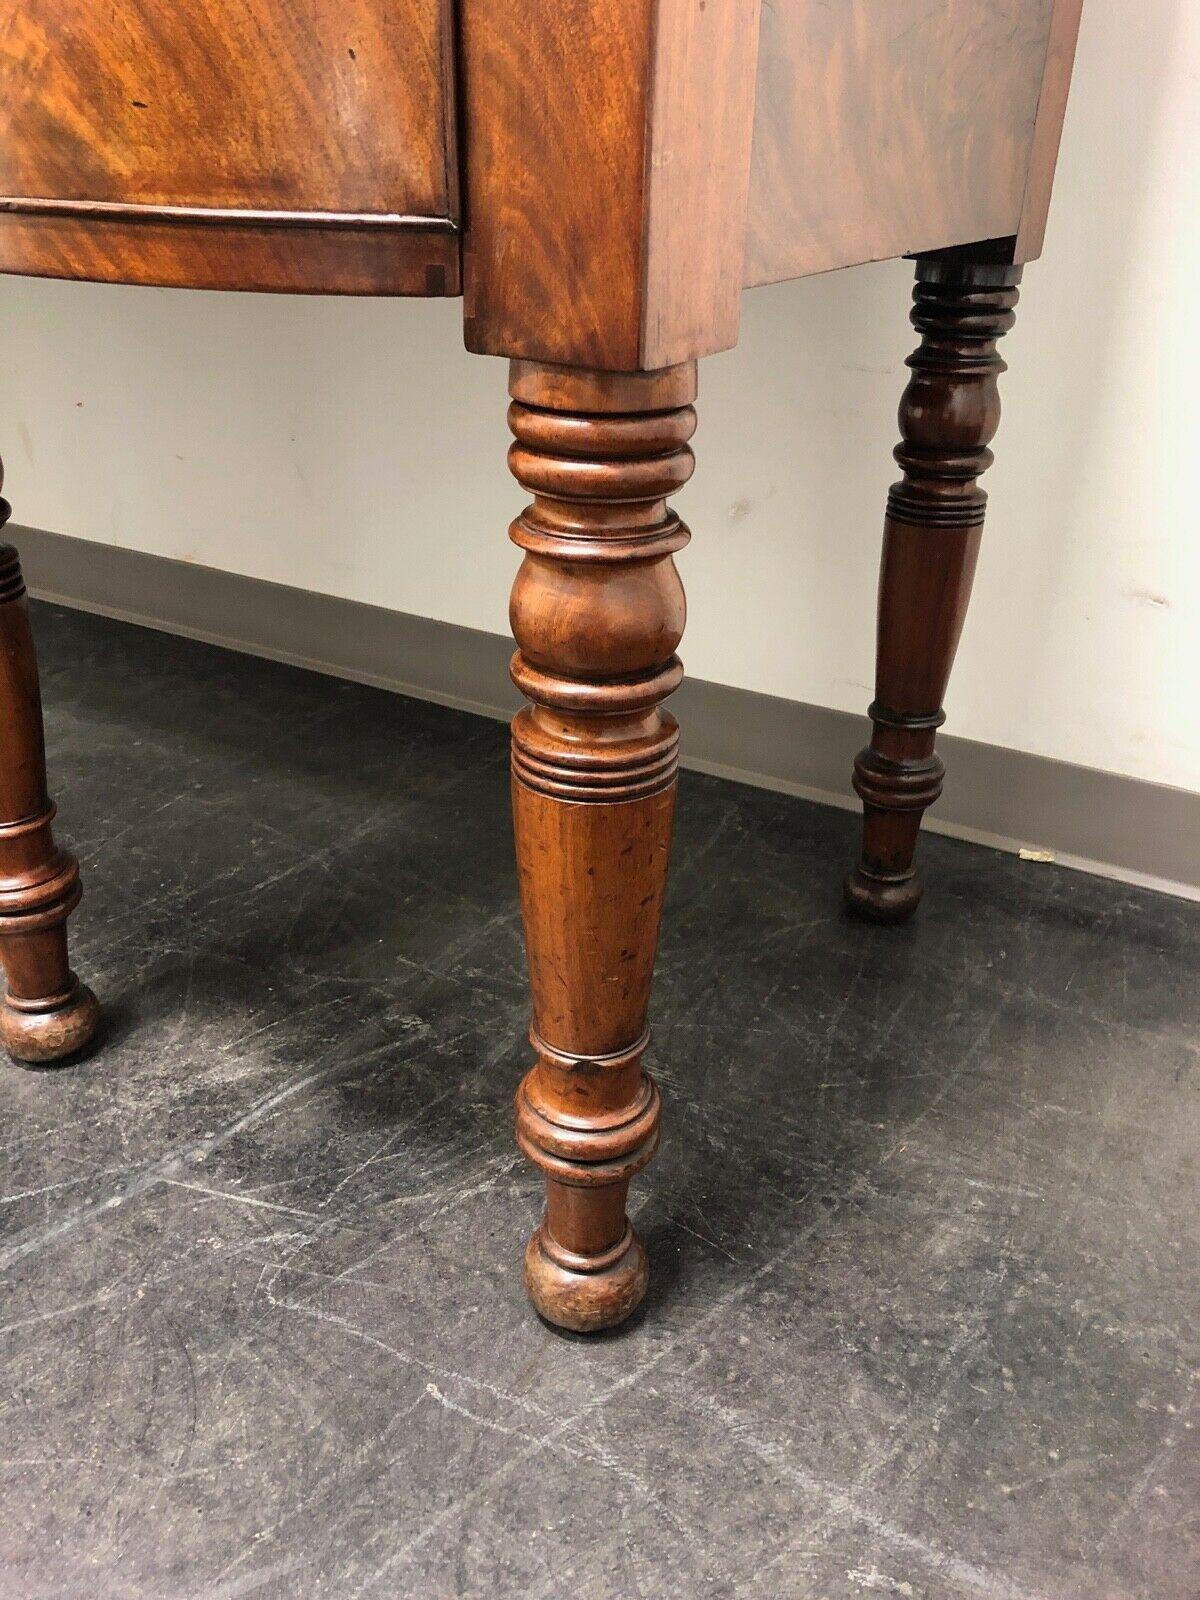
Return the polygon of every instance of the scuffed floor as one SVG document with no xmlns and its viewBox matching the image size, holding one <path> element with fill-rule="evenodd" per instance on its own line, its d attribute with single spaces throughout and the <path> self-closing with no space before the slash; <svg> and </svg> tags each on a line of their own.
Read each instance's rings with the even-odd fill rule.
<svg viewBox="0 0 1200 1600">
<path fill-rule="evenodd" d="M 42 605 L 36 612 L 60 833 L 82 856 L 87 896 L 73 920 L 75 963 L 111 1008 L 107 1035 L 92 1058 L 61 1074 L 0 1070 L 0 1595 L 28 1600 L 419 1597 L 494 1600 L 876 1600 L 1194 1600 L 1200 1592 L 1199 1245 L 1200 907 L 932 837 L 922 846 L 930 893 L 912 929 L 873 931 L 842 919 L 838 884 L 856 832 L 852 816 L 686 773 L 654 1009 L 653 1062 L 666 1096 L 665 1145 L 633 1196 L 654 1269 L 647 1309 L 621 1334 L 590 1342 L 552 1333 L 526 1309 L 518 1268 L 540 1187 L 513 1149 L 510 1099 L 525 1058 L 526 997 L 509 836 L 505 731 L 494 723 Z"/>
</svg>

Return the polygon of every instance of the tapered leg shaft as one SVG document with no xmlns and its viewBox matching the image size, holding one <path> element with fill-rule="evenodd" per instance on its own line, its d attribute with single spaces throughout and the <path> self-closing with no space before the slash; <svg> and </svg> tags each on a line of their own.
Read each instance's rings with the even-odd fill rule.
<svg viewBox="0 0 1200 1600">
<path fill-rule="evenodd" d="M 74 1054 L 92 1038 L 99 1013 L 95 998 L 73 975 L 67 961 L 66 919 L 79 902 L 81 891 L 76 860 L 56 847 L 50 827 L 56 810 L 48 798 L 38 672 L 18 554 L 12 546 L 0 543 L 0 956 L 7 980 L 7 992 L 0 1006 L 0 1037 L 9 1053 L 24 1062 L 50 1062 Z M 8 520 L 9 506 L 0 498 L 0 527 Z"/>
<path fill-rule="evenodd" d="M 997 353 L 997 340 L 1013 326 L 1021 268 L 934 258 L 918 263 L 912 320 L 923 339 L 908 363 L 913 372 L 898 411 L 902 440 L 894 454 L 905 475 L 889 494 L 879 588 L 876 693 L 870 709 L 873 737 L 855 761 L 854 786 L 864 804 L 863 853 L 846 882 L 847 903 L 856 913 L 876 921 L 899 922 L 914 913 L 924 891 L 913 867 L 922 814 L 940 795 L 945 769 L 934 748 L 936 730 L 944 720 L 942 704 L 969 601 L 988 497 L 976 481 L 994 459 L 988 447 L 1001 417 L 997 380 L 1005 365 Z"/>
<path fill-rule="evenodd" d="M 692 473 L 694 364 L 643 375 L 610 375 L 515 362 L 511 374 L 512 471 L 534 499 L 510 531 L 525 554 L 512 594 L 511 619 L 517 646 L 511 675 L 530 702 L 514 721 L 512 750 L 514 824 L 533 1004 L 531 1038 L 536 1058 L 517 1095 L 517 1129 L 522 1150 L 546 1175 L 547 1211 L 526 1252 L 526 1283 L 535 1306 L 546 1319 L 579 1332 L 612 1326 L 628 1316 L 646 1292 L 647 1270 L 644 1248 L 625 1216 L 628 1182 L 650 1161 L 658 1142 L 660 1100 L 643 1066 L 647 1009 L 666 878 L 676 782 L 678 730 L 659 705 L 679 684 L 683 672 L 675 653 L 684 626 L 685 601 L 673 558 L 689 535 L 665 501 Z"/>
</svg>

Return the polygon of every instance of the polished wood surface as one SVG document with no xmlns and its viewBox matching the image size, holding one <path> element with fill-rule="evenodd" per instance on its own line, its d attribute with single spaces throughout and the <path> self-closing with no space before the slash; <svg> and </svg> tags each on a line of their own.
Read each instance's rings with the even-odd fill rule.
<svg viewBox="0 0 1200 1600">
<path fill-rule="evenodd" d="M 652 0 L 632 0 L 618 9 L 605 0 L 461 0 L 463 95 L 469 111 L 464 130 L 465 187 L 469 197 L 464 260 L 464 330 L 468 349 L 629 370 L 639 367 L 642 264 L 642 189 L 645 159 L 645 75 Z"/>
<path fill-rule="evenodd" d="M 645 218 L 645 289 L 639 365 L 653 369 L 733 346 L 738 337 L 744 258 L 740 223 L 748 202 L 760 0 L 661 0 L 652 38 Z"/>
<path fill-rule="evenodd" d="M 850 908 L 873 921 L 901 921 L 912 915 L 923 894 L 913 863 L 922 814 L 940 796 L 945 769 L 934 749 L 936 730 L 944 720 L 942 704 L 967 611 L 988 499 L 977 480 L 994 460 L 989 446 L 1001 421 L 998 378 L 1005 369 L 996 341 L 1013 326 L 1022 268 L 952 259 L 923 261 L 918 267 L 911 319 L 922 341 L 908 362 L 912 375 L 899 407 L 902 441 L 894 453 L 904 475 L 889 493 L 879 588 L 877 667 L 872 739 L 854 763 L 854 787 L 865 805 L 862 856 L 846 883 Z"/>
<path fill-rule="evenodd" d="M 76 858 L 56 846 L 51 828 L 56 811 L 48 796 L 40 693 L 36 659 L 18 553 L 12 546 L 0 542 L 0 957 L 7 980 L 7 991 L 0 1005 L 0 1040 L 12 1056 L 25 1063 L 44 1064 L 76 1055 L 92 1038 L 99 1017 L 96 999 L 69 969 L 65 921 L 81 899 L 79 872 Z M 9 504 L 0 497 L 0 529 L 9 520 Z"/>
<path fill-rule="evenodd" d="M 652 370 L 728 347 L 737 337 L 756 57 L 758 0 L 624 0 L 464 0 L 461 9 L 466 185 L 470 198 L 464 265 L 465 333 L 469 349 L 601 369 Z"/>
<path fill-rule="evenodd" d="M 124 220 L 80 215 L 4 213 L 0 207 L 0 270 L 39 276 L 199 289 L 356 295 L 456 296 L 460 283 L 459 234 L 453 226 L 389 228 L 268 223 L 222 225 L 184 218 Z"/>
<path fill-rule="evenodd" d="M 1081 0 L 804 0 L 777 0 L 763 8 L 745 267 L 746 284 L 771 282 L 867 261 L 1019 234 L 1030 254 L 1044 219 L 1065 100 L 1063 60 L 1068 74 Z M 1037 131 L 1038 185 L 1029 187 Z"/>
<path fill-rule="evenodd" d="M 211 287 L 305 288 L 351 292 L 453 292 L 457 284 L 458 185 L 449 0 L 178 0 L 168 7 L 135 0 L 0 0 L 0 266 L 6 270 Z"/>
<path fill-rule="evenodd" d="M 1083 0 L 1055 0 L 1048 49 L 1029 162 L 1029 171 L 1013 255 L 1014 262 L 1028 262 L 1037 258 L 1042 251 L 1071 78 L 1074 64 Z"/>
<path fill-rule="evenodd" d="M 1082 0 L 187 0 L 0 0 L 0 271 L 192 287 L 431 295 L 462 292 L 467 347 L 511 359 L 512 472 L 533 498 L 511 530 L 524 555 L 512 594 L 513 677 L 529 700 L 512 727 L 513 812 L 533 1003 L 534 1062 L 517 1095 L 518 1140 L 546 1178 L 547 1212 L 526 1253 L 526 1280 L 535 1305 L 551 1321 L 582 1332 L 619 1323 L 645 1294 L 647 1257 L 626 1216 L 627 1188 L 657 1148 L 661 1103 L 642 1061 L 674 806 L 679 731 L 661 704 L 678 684 L 685 601 L 673 558 L 689 536 L 666 502 L 690 475 L 696 359 L 736 342 L 742 286 L 922 251 L 914 319 L 923 336 L 901 410 L 903 479 L 890 498 L 879 598 L 879 664 L 873 735 L 854 776 L 866 809 L 863 856 L 847 887 L 853 907 L 876 918 L 908 915 L 921 893 L 911 865 L 922 813 L 941 788 L 933 738 L 970 588 L 985 499 L 977 483 L 997 421 L 995 341 L 1010 323 L 1019 262 L 1040 251 Z M 79 891 L 74 866 L 50 840 L 34 662 L 14 552 L 0 556 L 0 741 L 9 772 L 0 788 L 0 944 L 11 996 L 0 1017 L 9 1048 L 50 1057 L 81 1044 L 95 1024 L 95 1004 L 68 974 L 64 922 Z"/>
<path fill-rule="evenodd" d="M 479 351 L 613 370 L 649 370 L 729 347 L 737 338 L 739 287 L 872 259 L 1003 238 L 1021 261 L 1040 251 L 1082 0 L 774 0 L 626 0 L 464 0 L 456 13 L 448 0 L 188 0 L 166 9 L 141 0 L 0 0 L 0 270 L 130 282 L 343 293 L 456 294 L 461 280 L 459 165 L 469 191 L 464 319 L 468 346 Z"/>
<path fill-rule="evenodd" d="M 532 991 L 534 1064 L 517 1095 L 520 1146 L 547 1177 L 547 1213 L 526 1254 L 526 1280 L 536 1308 L 553 1323 L 581 1331 L 612 1325 L 627 1316 L 646 1291 L 646 1257 L 624 1211 L 629 1181 L 651 1159 L 658 1141 L 660 1098 L 642 1063 L 648 1041 L 647 1010 L 666 880 L 678 761 L 678 727 L 660 705 L 683 677 L 675 651 L 683 631 L 686 604 L 673 557 L 690 536 L 665 500 L 691 477 L 695 365 L 620 379 L 517 362 L 511 373 L 512 472 L 534 498 L 510 530 L 524 557 L 512 592 L 513 678 L 530 703 L 512 725 L 513 820 Z"/>
</svg>

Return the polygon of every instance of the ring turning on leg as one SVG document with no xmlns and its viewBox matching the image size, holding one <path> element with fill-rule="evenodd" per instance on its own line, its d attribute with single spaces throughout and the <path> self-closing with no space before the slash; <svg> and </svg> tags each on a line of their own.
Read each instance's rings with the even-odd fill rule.
<svg viewBox="0 0 1200 1600">
<path fill-rule="evenodd" d="M 659 1093 L 645 1071 L 646 1016 L 666 880 L 678 761 L 678 728 L 660 704 L 680 683 L 683 671 L 675 652 L 684 628 L 685 600 L 673 557 L 690 535 L 665 502 L 692 474 L 694 364 L 647 374 L 617 375 L 514 362 L 511 377 L 511 470 L 534 499 L 510 530 L 525 555 L 511 595 L 511 622 L 518 647 L 511 674 L 529 702 L 512 725 L 512 790 L 518 866 L 533 1003 L 534 1064 L 517 1093 L 519 1146 L 546 1176 L 547 1210 L 526 1254 L 526 1283 L 535 1307 L 547 1320 L 579 1332 L 611 1327 L 626 1318 L 643 1298 L 648 1280 L 645 1252 L 625 1213 L 628 1185 L 658 1148 Z"/>
<path fill-rule="evenodd" d="M 18 554 L 13 547 L 0 543 L 0 956 L 7 980 L 7 992 L 0 1004 L 0 1039 L 11 1056 L 26 1063 L 48 1063 L 73 1055 L 92 1039 L 99 1015 L 95 997 L 70 971 L 67 954 L 66 921 L 82 896 L 76 859 L 56 846 L 51 827 L 55 809 L 47 794 L 42 718 L 37 666 Z M 8 520 L 9 506 L 0 498 L 0 527 Z"/>
<path fill-rule="evenodd" d="M 845 883 L 848 906 L 863 918 L 899 923 L 913 914 L 923 893 L 913 862 L 923 813 L 941 794 L 944 768 L 934 749 L 936 731 L 945 718 L 941 708 L 970 596 L 988 497 L 977 481 L 993 460 L 989 446 L 1001 419 L 997 378 L 1006 369 L 996 343 L 1014 324 L 1021 267 L 931 259 L 919 262 L 911 319 L 923 340 L 908 362 L 912 375 L 898 410 L 902 439 L 894 454 L 905 475 L 889 493 L 879 588 L 876 694 L 868 713 L 874 727 L 869 745 L 856 757 L 853 782 L 864 806 L 862 854 Z"/>
</svg>

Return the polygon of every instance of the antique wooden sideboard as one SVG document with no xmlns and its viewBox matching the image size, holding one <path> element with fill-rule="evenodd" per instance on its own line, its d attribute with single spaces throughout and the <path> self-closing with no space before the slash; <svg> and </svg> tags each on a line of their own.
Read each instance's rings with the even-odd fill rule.
<svg viewBox="0 0 1200 1600">
<path fill-rule="evenodd" d="M 509 530 L 523 556 L 512 593 L 513 677 L 529 701 L 513 722 L 511 794 L 533 1004 L 533 1063 L 517 1094 L 517 1139 L 546 1177 L 547 1211 L 525 1254 L 527 1288 L 545 1318 L 578 1331 L 611 1326 L 630 1314 L 646 1290 L 646 1254 L 626 1215 L 627 1187 L 657 1149 L 661 1100 L 642 1060 L 675 797 L 678 728 L 662 704 L 679 683 L 685 601 L 673 558 L 690 536 L 667 502 L 691 475 L 697 359 L 736 343 L 742 288 L 903 254 L 917 259 L 912 320 L 920 336 L 900 408 L 899 481 L 890 492 L 885 525 L 872 740 L 853 765 L 865 815 L 862 853 L 846 884 L 850 907 L 877 920 L 906 918 L 921 896 L 912 865 L 922 815 L 942 787 L 934 734 L 970 591 L 987 498 L 978 484 L 999 419 L 997 341 L 1012 325 L 1023 263 L 1040 254 L 1082 0 L 302 0 L 0 0 L 0 271 L 208 289 L 462 297 L 468 349 L 510 359 L 511 471 L 532 500 Z M 65 921 L 81 897 L 77 864 L 52 838 L 36 665 L 16 550 L 0 549 L 0 950 L 9 983 L 0 1021 L 9 1053 L 27 1063 L 68 1059 L 92 1039 L 98 1003 L 68 967 Z"/>
</svg>

